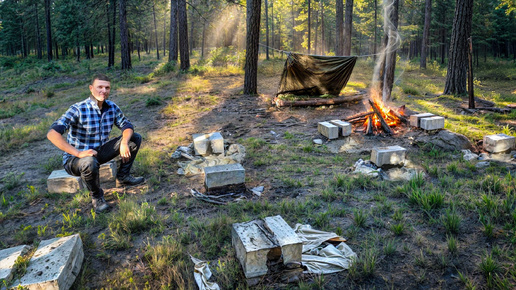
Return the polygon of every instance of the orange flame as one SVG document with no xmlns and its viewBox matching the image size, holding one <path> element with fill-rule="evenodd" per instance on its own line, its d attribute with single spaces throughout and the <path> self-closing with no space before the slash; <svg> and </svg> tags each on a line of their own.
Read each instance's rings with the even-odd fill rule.
<svg viewBox="0 0 516 290">
<path fill-rule="evenodd" d="M 371 91 L 372 100 L 373 104 L 378 108 L 383 118 L 386 122 L 389 127 L 397 126 L 397 125 L 401 124 L 401 121 L 391 108 L 387 107 L 383 102 L 376 91 Z M 371 114 L 372 124 L 375 128 L 381 128 L 381 122 L 376 114 Z M 368 118 L 363 125 L 368 126 L 369 120 Z M 371 107 L 369 111 L 375 111 Z"/>
</svg>

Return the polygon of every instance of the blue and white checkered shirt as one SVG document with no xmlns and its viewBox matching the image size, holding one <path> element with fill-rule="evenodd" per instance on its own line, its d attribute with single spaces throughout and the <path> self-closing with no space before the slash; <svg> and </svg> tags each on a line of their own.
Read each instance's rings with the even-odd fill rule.
<svg viewBox="0 0 516 290">
<path fill-rule="evenodd" d="M 97 150 L 109 140 L 109 136 L 114 124 L 122 131 L 129 128 L 133 129 L 133 125 L 124 115 L 120 109 L 115 103 L 108 100 L 104 101 L 102 110 L 100 110 L 96 101 L 89 98 L 85 100 L 72 105 L 61 117 L 52 124 L 51 129 L 53 129 L 61 134 L 68 130 L 67 141 L 72 146 L 81 151 L 90 149 Z M 63 165 L 73 156 L 65 152 L 63 155 Z"/>
</svg>

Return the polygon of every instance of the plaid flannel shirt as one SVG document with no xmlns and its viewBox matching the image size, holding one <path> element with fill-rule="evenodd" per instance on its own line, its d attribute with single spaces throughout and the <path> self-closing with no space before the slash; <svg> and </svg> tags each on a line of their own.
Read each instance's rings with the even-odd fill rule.
<svg viewBox="0 0 516 290">
<path fill-rule="evenodd" d="M 95 101 L 89 98 L 71 106 L 61 117 L 52 124 L 51 129 L 53 129 L 61 134 L 68 130 L 67 141 L 72 146 L 81 151 L 90 149 L 97 150 L 109 140 L 109 136 L 114 124 L 122 131 L 129 128 L 133 129 L 133 125 L 124 115 L 120 109 L 115 103 L 108 100 L 104 101 L 101 111 Z M 63 165 L 73 156 L 65 152 L 63 155 Z"/>
</svg>

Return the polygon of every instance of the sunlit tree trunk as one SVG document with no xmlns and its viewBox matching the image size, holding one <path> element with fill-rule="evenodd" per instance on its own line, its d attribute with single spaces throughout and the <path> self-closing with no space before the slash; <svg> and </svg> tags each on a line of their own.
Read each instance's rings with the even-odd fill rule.
<svg viewBox="0 0 516 290">
<path fill-rule="evenodd" d="M 170 18 L 170 25 L 169 48 L 169 62 L 177 62 L 178 60 L 178 46 L 177 13 L 177 0 L 171 0 L 170 3 L 171 3 Z"/>
<path fill-rule="evenodd" d="M 119 11 L 120 33 L 121 55 L 121 64 L 122 62 L 121 68 L 124 70 L 130 69 L 132 68 L 130 51 L 129 46 L 129 39 L 127 21 L 126 0 L 119 0 Z"/>
<path fill-rule="evenodd" d="M 152 8 L 154 24 L 155 44 L 156 46 L 157 59 L 159 60 L 160 59 L 159 48 L 158 38 L 157 25 L 155 9 L 155 4 L 153 0 L 152 4 Z"/>
<path fill-rule="evenodd" d="M 374 57 L 373 57 L 376 62 L 377 46 L 377 10 L 377 0 L 374 0 L 374 36 L 373 51 Z"/>
<path fill-rule="evenodd" d="M 268 0 L 265 0 L 264 4 L 265 8 L 265 17 L 266 35 L 266 49 L 265 47 L 266 53 L 266 59 L 269 60 L 269 27 L 268 20 L 269 22 L 268 13 Z"/>
<path fill-rule="evenodd" d="M 344 29 L 343 34 L 343 55 L 345 56 L 349 56 L 351 55 L 351 51 L 352 27 L 353 5 L 353 0 L 346 0 L 345 17 Z"/>
<path fill-rule="evenodd" d="M 314 54 L 316 54 L 317 56 L 318 50 L 318 39 L 319 19 L 319 15 L 320 5 L 319 8 L 316 10 L 315 15 L 316 22 L 315 29 L 315 33 L 314 50 Z"/>
<path fill-rule="evenodd" d="M 428 49 L 428 42 L 430 30 L 431 18 L 431 12 L 432 0 L 426 0 L 425 3 L 425 22 L 424 24 L 423 35 L 421 51 L 420 64 L 420 68 L 425 69 L 426 69 L 426 60 Z"/>
<path fill-rule="evenodd" d="M 343 50 L 344 46 L 343 39 L 343 17 L 344 9 L 343 0 L 336 0 L 336 28 L 335 49 L 335 53 L 338 57 L 339 56 L 343 55 Z"/>
<path fill-rule="evenodd" d="M 308 26 L 307 24 L 308 30 L 308 44 L 307 48 L 308 50 L 308 54 L 312 53 L 311 52 L 311 2 L 312 1 L 308 0 Z"/>
<path fill-rule="evenodd" d="M 457 0 L 452 30 L 451 41 L 449 53 L 448 68 L 445 87 L 444 94 L 463 94 L 467 93 L 466 85 L 468 61 L 467 55 L 468 43 L 467 39 L 471 36 L 473 5 L 473 0 Z"/>
<path fill-rule="evenodd" d="M 40 30 L 39 23 L 38 11 L 37 6 L 37 2 L 35 2 L 34 7 L 35 18 L 36 30 L 37 48 L 37 57 L 38 59 L 42 59 L 42 47 Z"/>
<path fill-rule="evenodd" d="M 186 7 L 186 0 L 178 0 L 178 26 L 179 42 L 180 64 L 180 69 L 184 71 L 188 70 L 190 67 L 189 53 L 188 36 L 187 14 Z"/>
<path fill-rule="evenodd" d="M 47 59 L 49 62 L 52 61 L 52 40 L 51 25 L 50 10 L 51 0 L 45 0 L 45 12 L 47 41 Z"/>
<path fill-rule="evenodd" d="M 244 85 L 244 94 L 251 95 L 257 94 L 257 77 L 258 57 L 259 41 L 261 4 L 261 0 L 247 0 L 247 18 L 246 41 L 246 51 Z"/>
</svg>

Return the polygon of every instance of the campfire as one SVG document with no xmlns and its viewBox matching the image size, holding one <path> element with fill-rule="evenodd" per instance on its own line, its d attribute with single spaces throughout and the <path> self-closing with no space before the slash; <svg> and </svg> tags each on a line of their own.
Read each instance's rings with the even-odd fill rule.
<svg viewBox="0 0 516 290">
<path fill-rule="evenodd" d="M 400 127 L 402 123 L 407 123 L 407 119 L 404 115 L 405 105 L 398 108 L 391 108 L 384 104 L 382 100 L 373 93 L 373 98 L 368 100 L 368 103 L 370 107 L 369 111 L 360 113 L 347 118 L 344 120 L 355 125 L 355 132 L 365 132 L 366 135 L 378 135 L 383 133 L 390 135 L 397 133 L 395 129 Z"/>
</svg>

